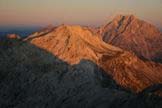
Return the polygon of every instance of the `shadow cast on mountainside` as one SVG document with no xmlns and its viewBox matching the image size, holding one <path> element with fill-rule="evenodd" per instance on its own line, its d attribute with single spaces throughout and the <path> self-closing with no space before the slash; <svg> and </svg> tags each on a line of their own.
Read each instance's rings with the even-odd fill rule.
<svg viewBox="0 0 162 108">
<path fill-rule="evenodd" d="M 88 60 L 81 60 L 79 64 L 74 65 L 70 65 L 62 60 L 61 60 L 54 55 L 50 53 L 27 42 L 23 42 L 19 40 L 7 40 L 1 42 L 0 49 L 0 107 L 5 108 L 12 107 L 17 108 L 21 107 L 26 108 L 34 108 L 36 107 L 43 108 L 47 107 L 48 108 L 54 107 L 59 108 L 93 108 L 128 108 L 132 107 L 146 108 L 150 107 L 159 108 L 162 104 L 162 99 L 154 94 L 149 95 L 150 91 L 144 90 L 146 91 L 144 94 L 140 95 L 132 93 L 118 86 L 112 78 L 104 74 L 104 71 L 94 63 Z"/>
</svg>

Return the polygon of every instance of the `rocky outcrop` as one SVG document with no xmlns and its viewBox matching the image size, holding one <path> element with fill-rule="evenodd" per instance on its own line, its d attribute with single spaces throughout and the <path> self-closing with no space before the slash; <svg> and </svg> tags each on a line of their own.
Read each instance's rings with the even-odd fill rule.
<svg viewBox="0 0 162 108">
<path fill-rule="evenodd" d="M 145 88 L 151 85 L 161 83 L 162 76 L 160 75 L 162 72 L 161 70 L 162 68 L 161 66 L 155 63 L 155 67 L 152 67 L 150 64 L 150 62 L 148 63 L 145 62 L 139 59 L 139 58 L 132 54 L 127 52 L 124 53 L 115 57 L 111 58 L 105 55 L 103 55 L 100 61 L 100 63 L 101 67 L 105 70 L 109 70 L 108 73 L 111 72 L 110 74 L 111 74 L 116 82 L 120 85 L 121 85 L 125 88 L 138 92 L 142 91 Z"/>
<path fill-rule="evenodd" d="M 144 21 L 139 19 L 133 15 L 129 15 L 125 16 L 121 15 L 117 15 L 112 21 L 105 25 L 100 28 L 98 32 L 101 34 L 103 40 L 108 43 L 126 50 L 134 52 L 136 55 L 142 59 L 147 60 L 152 60 L 157 62 L 161 62 L 162 60 L 162 33 L 154 26 Z"/>
<path fill-rule="evenodd" d="M 6 38 L 11 39 L 20 39 L 21 37 L 19 35 L 15 34 L 8 34 L 6 37 Z"/>
</svg>

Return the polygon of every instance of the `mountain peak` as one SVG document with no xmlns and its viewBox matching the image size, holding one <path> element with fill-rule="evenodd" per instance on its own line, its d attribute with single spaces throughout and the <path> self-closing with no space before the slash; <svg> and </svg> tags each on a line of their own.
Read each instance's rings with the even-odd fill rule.
<svg viewBox="0 0 162 108">
<path fill-rule="evenodd" d="M 47 51 L 51 52 L 55 55 L 56 55 L 62 59 L 63 59 L 69 63 L 72 64 L 80 63 L 78 62 L 82 59 L 88 59 L 93 61 L 97 61 L 98 60 L 98 56 L 102 53 L 104 53 L 109 56 L 115 56 L 117 53 L 122 52 L 124 51 L 119 48 L 115 47 L 114 47 L 103 42 L 101 40 L 98 35 L 91 32 L 88 28 L 79 26 L 72 25 L 60 25 L 53 30 L 49 32 L 42 35 L 36 35 L 30 39 L 29 39 L 32 44 L 36 44 L 35 45 L 47 50 Z"/>
<path fill-rule="evenodd" d="M 54 25 L 50 24 L 48 25 L 46 25 L 48 26 L 43 29 L 53 29 L 54 27 Z"/>
<path fill-rule="evenodd" d="M 73 31 L 77 30 L 81 30 L 83 28 L 81 26 L 77 25 L 69 25 L 63 24 L 59 26 L 56 28 L 60 29 L 72 31 L 75 30 Z"/>
<path fill-rule="evenodd" d="M 127 19 L 131 20 L 138 19 L 137 17 L 132 14 L 128 15 L 124 15 L 118 14 L 120 15 L 115 16 L 113 20 L 114 21 L 118 21 L 129 20 Z"/>
<path fill-rule="evenodd" d="M 162 49 L 158 46 L 160 46 L 162 41 L 161 32 L 153 25 L 143 20 L 139 19 L 133 15 L 117 15 L 111 22 L 100 28 L 100 34 L 101 34 L 104 41 L 111 44 L 126 50 L 135 52 L 136 55 L 143 59 L 154 60 L 161 59 Z"/>
</svg>

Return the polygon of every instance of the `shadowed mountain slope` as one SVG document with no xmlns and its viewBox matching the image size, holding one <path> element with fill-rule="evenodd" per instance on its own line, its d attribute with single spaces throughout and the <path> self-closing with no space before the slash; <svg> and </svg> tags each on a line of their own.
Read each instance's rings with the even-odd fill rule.
<svg viewBox="0 0 162 108">
<path fill-rule="evenodd" d="M 134 52 L 137 56 L 145 60 L 152 60 L 157 62 L 161 62 L 162 60 L 162 33 L 154 26 L 144 21 L 139 19 L 132 15 L 123 16 L 121 15 L 117 15 L 112 21 L 105 25 L 100 28 L 99 32 L 101 35 L 104 41 L 108 43 L 126 50 Z"/>
<path fill-rule="evenodd" d="M 86 60 L 82 60 L 77 64 L 71 65 L 59 59 L 53 54 L 32 44 L 27 42 L 23 42 L 19 40 L 11 40 L 7 40 L 1 41 L 0 50 L 0 107 L 3 108 L 13 107 L 16 108 L 33 108 L 37 107 L 42 108 L 54 108 L 52 107 L 61 108 L 108 108 L 135 108 L 137 107 L 142 108 L 146 108 L 150 107 L 158 108 L 162 106 L 162 99 L 154 95 L 150 95 L 151 92 L 146 90 L 144 92 L 147 94 L 138 95 L 128 92 L 120 87 L 108 76 L 104 74 L 105 72 L 94 63 L 91 61 Z"/>
</svg>

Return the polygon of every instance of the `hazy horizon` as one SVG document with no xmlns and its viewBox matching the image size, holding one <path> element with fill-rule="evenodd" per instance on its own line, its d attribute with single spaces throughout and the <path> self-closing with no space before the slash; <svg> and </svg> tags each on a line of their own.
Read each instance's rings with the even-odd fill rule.
<svg viewBox="0 0 162 108">
<path fill-rule="evenodd" d="M 37 1 L 29 0 L 25 1 L 19 0 L 1 0 L 0 3 L 0 26 L 7 26 L 5 27 L 12 26 L 46 26 L 50 24 L 56 25 L 65 24 L 85 25 L 90 26 L 99 26 L 105 23 L 111 19 L 114 16 L 118 14 L 133 14 L 141 19 L 145 20 L 155 25 L 161 29 L 162 27 L 162 10 L 161 12 L 162 6 L 162 0 L 130 0 L 99 0 L 101 1 L 95 0 L 67 0 L 69 1 L 63 0 L 41 0 Z"/>
</svg>

